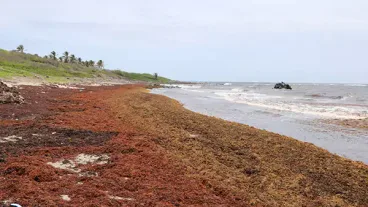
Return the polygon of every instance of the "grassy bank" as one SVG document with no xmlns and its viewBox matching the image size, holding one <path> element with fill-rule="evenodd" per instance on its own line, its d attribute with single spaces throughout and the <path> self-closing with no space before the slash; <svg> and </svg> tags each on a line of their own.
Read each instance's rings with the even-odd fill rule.
<svg viewBox="0 0 368 207">
<path fill-rule="evenodd" d="M 75 63 L 66 63 L 47 58 L 40 57 L 36 55 L 3 50 L 0 49 L 0 78 L 8 79 L 16 77 L 39 78 L 47 81 L 48 82 L 68 82 L 74 78 L 80 79 L 87 78 L 112 79 L 120 79 L 153 82 L 159 82 L 166 83 L 170 81 L 169 79 L 162 77 L 155 79 L 154 75 L 149 74 L 131 73 L 118 70 L 112 70 L 100 69 L 93 67 L 87 67 L 81 64 Z"/>
</svg>

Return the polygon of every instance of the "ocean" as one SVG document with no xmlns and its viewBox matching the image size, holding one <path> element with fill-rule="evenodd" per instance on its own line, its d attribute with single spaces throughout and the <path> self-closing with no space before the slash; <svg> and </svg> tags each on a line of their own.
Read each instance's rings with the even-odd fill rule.
<svg viewBox="0 0 368 207">
<path fill-rule="evenodd" d="M 290 84 L 294 90 L 281 90 L 273 89 L 274 83 L 202 83 L 198 84 L 169 85 L 179 87 L 177 88 L 162 88 L 152 90 L 152 93 L 164 95 L 179 101 L 188 109 L 199 113 L 249 125 L 261 129 L 292 137 L 305 142 L 309 142 L 344 157 L 368 163 L 368 130 L 346 127 L 329 123 L 328 120 L 339 119 L 361 119 L 368 118 L 368 84 L 314 84 L 298 83 Z"/>
</svg>

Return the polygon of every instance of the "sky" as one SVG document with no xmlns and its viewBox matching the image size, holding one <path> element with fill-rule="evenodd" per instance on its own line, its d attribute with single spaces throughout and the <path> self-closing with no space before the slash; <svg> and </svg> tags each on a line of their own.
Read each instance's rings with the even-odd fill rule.
<svg viewBox="0 0 368 207">
<path fill-rule="evenodd" d="M 290 82 L 368 83 L 368 0 L 200 0 L 102 0 L 65 0 L 58 2 L 46 0 L 0 0 L 0 48 L 12 50 L 22 43 L 28 53 L 45 55 L 54 50 L 61 54 L 66 51 L 84 59 L 104 60 L 106 68 L 137 72 L 157 73 L 176 80 L 193 81 L 205 81 L 246 82 L 250 81 L 271 82 L 281 81 Z"/>
</svg>

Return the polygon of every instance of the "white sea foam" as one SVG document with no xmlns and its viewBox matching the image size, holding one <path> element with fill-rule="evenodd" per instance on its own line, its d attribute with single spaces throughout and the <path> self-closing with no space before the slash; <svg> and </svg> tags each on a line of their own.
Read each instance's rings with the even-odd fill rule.
<svg viewBox="0 0 368 207">
<path fill-rule="evenodd" d="M 234 88 L 232 89 L 231 90 L 231 91 L 236 92 L 242 92 L 245 90 L 242 88 Z"/>
<path fill-rule="evenodd" d="M 171 87 L 175 87 L 183 89 L 197 89 L 202 88 L 202 85 L 198 84 L 161 84 L 162 86 Z"/>
<path fill-rule="evenodd" d="M 284 97 L 257 93 L 251 92 L 236 92 L 233 91 L 229 92 L 221 92 L 215 93 L 229 101 L 240 103 L 242 103 L 253 106 L 261 107 L 269 109 L 283 111 L 287 111 L 309 115 L 320 116 L 318 117 L 325 118 L 352 119 L 368 118 L 368 111 L 366 107 L 354 106 L 348 106 L 344 105 L 334 106 L 328 105 L 321 103 L 317 103 L 311 104 L 294 101 L 289 100 Z"/>
<path fill-rule="evenodd" d="M 205 91 L 194 89 L 183 88 L 183 90 L 194 92 L 202 93 L 205 92 Z"/>
<path fill-rule="evenodd" d="M 351 86 L 360 87 L 364 87 L 368 86 L 368 85 L 364 84 L 343 84 L 346 86 Z"/>
<path fill-rule="evenodd" d="M 281 96 L 269 95 L 259 93 L 251 92 L 252 91 L 246 92 L 244 90 L 235 90 L 235 92 L 216 92 L 215 94 L 219 95 L 224 97 L 233 99 L 234 101 L 237 100 L 258 100 L 275 99 L 279 99 L 283 98 Z"/>
</svg>

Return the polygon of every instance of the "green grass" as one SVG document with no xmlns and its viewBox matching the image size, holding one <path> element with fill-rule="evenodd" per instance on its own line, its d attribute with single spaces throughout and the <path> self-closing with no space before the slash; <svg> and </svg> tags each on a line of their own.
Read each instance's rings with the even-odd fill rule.
<svg viewBox="0 0 368 207">
<path fill-rule="evenodd" d="M 158 77 L 158 80 L 155 79 L 154 75 L 146 73 L 131 73 L 123 71 L 117 70 L 112 71 L 112 72 L 122 77 L 124 77 L 131 80 L 136 80 L 152 82 L 158 82 L 167 83 L 171 81 L 170 79 L 162 77 Z"/>
<path fill-rule="evenodd" d="M 58 61 L 44 58 L 35 55 L 3 50 L 0 48 L 0 78 L 8 79 L 14 77 L 29 77 L 31 78 L 36 76 L 41 77 L 50 82 L 66 82 L 72 78 L 110 78 L 134 80 L 138 81 L 157 82 L 166 83 L 171 80 L 160 76 L 157 81 L 152 74 L 130 73 L 118 70 L 113 70 L 99 69 L 91 67 L 86 67 L 83 65 L 75 63 L 62 63 Z"/>
</svg>

